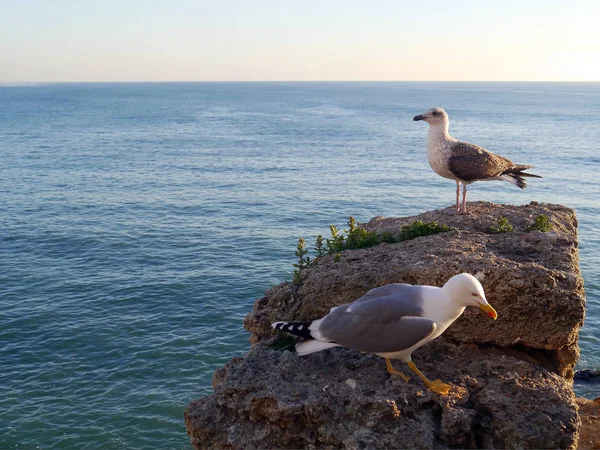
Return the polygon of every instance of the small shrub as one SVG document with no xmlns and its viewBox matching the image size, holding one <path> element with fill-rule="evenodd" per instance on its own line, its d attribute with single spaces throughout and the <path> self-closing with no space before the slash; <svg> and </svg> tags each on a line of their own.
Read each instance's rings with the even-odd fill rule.
<svg viewBox="0 0 600 450">
<path fill-rule="evenodd" d="M 332 254 L 344 250 L 344 244 L 345 240 L 344 235 L 339 233 L 339 231 L 335 225 L 330 225 L 331 239 L 326 239 L 326 249 L 328 254 Z"/>
<path fill-rule="evenodd" d="M 358 249 L 372 247 L 382 243 L 394 243 L 416 238 L 449 231 L 454 229 L 445 225 L 441 225 L 434 221 L 426 223 L 420 220 L 402 227 L 398 233 L 385 232 L 380 234 L 358 227 L 354 217 L 350 216 L 347 223 L 348 229 L 341 231 L 334 225 L 330 225 L 330 231 L 331 237 L 326 239 L 321 235 L 317 236 L 314 249 L 317 255 L 314 260 L 307 256 L 308 251 L 304 239 L 299 239 L 295 254 L 298 259 L 294 271 L 293 284 L 300 285 L 302 281 L 301 271 L 312 264 L 320 257 L 327 255 L 334 255 L 334 261 L 338 263 L 341 259 L 341 252 L 345 250 Z"/>
<path fill-rule="evenodd" d="M 345 249 L 356 249 L 374 246 L 380 242 L 378 234 L 375 232 L 370 232 L 363 228 L 355 229 L 349 233 L 346 239 Z"/>
<path fill-rule="evenodd" d="M 418 237 L 431 235 L 449 231 L 453 229 L 445 225 L 441 225 L 434 221 L 426 223 L 420 220 L 418 220 L 408 225 L 402 226 L 400 232 L 399 237 L 399 241 L 403 241 L 413 239 Z"/>
<path fill-rule="evenodd" d="M 299 258 L 298 263 L 294 264 L 294 266 L 301 270 L 310 265 L 311 261 L 310 257 L 306 256 L 308 251 L 305 247 L 305 241 L 302 237 L 298 240 L 297 249 L 295 255 Z"/>
<path fill-rule="evenodd" d="M 294 271 L 293 284 L 301 284 L 301 271 L 310 265 L 312 261 L 307 255 L 308 251 L 305 247 L 305 241 L 302 237 L 298 240 L 297 249 L 295 254 L 298 258 L 298 262 L 292 265 L 297 268 Z"/>
<path fill-rule="evenodd" d="M 323 246 L 323 237 L 322 235 L 318 235 L 316 239 L 315 250 L 317 253 L 317 257 L 321 257 L 322 256 L 325 254 L 325 250 Z"/>
<path fill-rule="evenodd" d="M 492 225 L 489 229 L 490 234 L 496 234 L 510 232 L 513 230 L 513 226 L 510 224 L 509 220 L 505 217 L 501 216 L 498 220 L 496 224 Z"/>
<path fill-rule="evenodd" d="M 300 285 L 302 283 L 302 279 L 301 272 L 299 269 L 295 269 L 293 273 L 293 278 L 292 283 L 296 285 Z"/>
<path fill-rule="evenodd" d="M 347 223 L 349 228 L 349 230 L 344 230 L 345 232 L 349 234 L 353 233 L 356 229 L 356 221 L 354 217 L 350 215 Z"/>
<path fill-rule="evenodd" d="M 546 215 L 543 214 L 538 216 L 534 219 L 534 223 L 531 224 L 526 230 L 529 231 L 537 230 L 541 232 L 548 232 L 552 230 L 553 226 L 549 219 Z"/>
</svg>

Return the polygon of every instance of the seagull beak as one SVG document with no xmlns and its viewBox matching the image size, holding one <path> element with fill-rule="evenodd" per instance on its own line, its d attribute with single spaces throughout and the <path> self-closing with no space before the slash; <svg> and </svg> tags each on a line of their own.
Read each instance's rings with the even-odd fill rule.
<svg viewBox="0 0 600 450">
<path fill-rule="evenodd" d="M 418 115 L 413 118 L 413 121 L 418 121 L 423 120 L 426 118 L 422 115 Z"/>
<path fill-rule="evenodd" d="M 496 311 L 491 305 L 487 304 L 479 304 L 480 308 L 488 314 L 488 316 L 494 320 L 498 319 L 497 318 L 497 313 Z"/>
</svg>

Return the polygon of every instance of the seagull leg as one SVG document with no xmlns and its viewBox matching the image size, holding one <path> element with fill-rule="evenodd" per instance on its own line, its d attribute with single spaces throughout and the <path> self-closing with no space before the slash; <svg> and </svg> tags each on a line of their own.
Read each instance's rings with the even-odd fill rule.
<svg viewBox="0 0 600 450">
<path fill-rule="evenodd" d="M 459 212 L 460 210 L 460 182 L 458 181 L 456 181 L 456 211 Z"/>
<path fill-rule="evenodd" d="M 467 212 L 466 200 L 467 196 L 467 185 L 465 184 L 463 184 L 463 195 L 461 212 L 462 214 L 466 214 Z"/>
<path fill-rule="evenodd" d="M 404 382 L 408 383 L 409 379 L 409 377 L 402 372 L 399 371 L 394 368 L 393 367 L 390 360 L 387 358 L 385 358 L 387 368 L 387 372 L 392 375 L 397 375 L 401 377 L 404 381 Z"/>
<path fill-rule="evenodd" d="M 422 380 L 426 387 L 431 391 L 440 395 L 447 395 L 452 386 L 443 382 L 439 380 L 430 381 L 416 366 L 413 361 L 409 361 L 408 365 L 411 370 L 416 373 L 418 377 Z"/>
</svg>

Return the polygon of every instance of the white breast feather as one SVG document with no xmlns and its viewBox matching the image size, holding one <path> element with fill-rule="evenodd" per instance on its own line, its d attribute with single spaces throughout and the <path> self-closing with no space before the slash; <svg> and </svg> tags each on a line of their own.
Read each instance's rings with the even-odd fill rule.
<svg viewBox="0 0 600 450">
<path fill-rule="evenodd" d="M 449 169 L 449 165 L 448 161 L 451 154 L 450 144 L 457 141 L 447 134 L 442 128 L 436 127 L 430 127 L 428 134 L 427 149 L 427 159 L 432 169 L 439 175 L 445 178 L 456 180 L 456 178 Z"/>
</svg>

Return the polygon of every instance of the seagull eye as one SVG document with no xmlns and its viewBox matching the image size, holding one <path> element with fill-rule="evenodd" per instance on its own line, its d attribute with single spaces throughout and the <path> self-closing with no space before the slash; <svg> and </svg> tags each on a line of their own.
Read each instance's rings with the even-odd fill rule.
<svg viewBox="0 0 600 450">
<path fill-rule="evenodd" d="M 432 114 L 435 116 L 439 115 L 438 114 L 438 112 L 433 112 Z"/>
<path fill-rule="evenodd" d="M 478 297 L 478 294 L 476 293 L 472 293 L 473 298 L 474 297 Z"/>
</svg>

